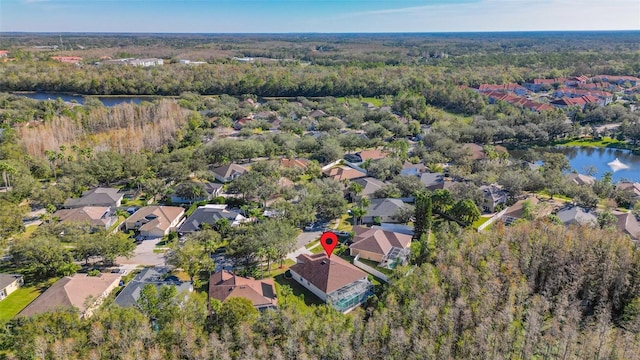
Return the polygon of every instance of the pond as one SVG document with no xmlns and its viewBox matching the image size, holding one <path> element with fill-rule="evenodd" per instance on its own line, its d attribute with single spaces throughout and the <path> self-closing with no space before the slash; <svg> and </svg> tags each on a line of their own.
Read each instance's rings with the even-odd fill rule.
<svg viewBox="0 0 640 360">
<path fill-rule="evenodd" d="M 599 179 L 608 171 L 613 173 L 613 181 L 627 180 L 640 182 L 640 155 L 635 155 L 629 150 L 610 148 L 582 147 L 554 147 L 547 150 L 562 153 L 568 158 L 571 168 L 583 174 L 591 165 L 595 168 L 597 172 L 594 176 Z"/>
<path fill-rule="evenodd" d="M 72 95 L 60 93 L 33 92 L 31 93 L 14 93 L 14 95 L 22 96 L 37 100 L 55 100 L 59 98 L 66 102 L 76 102 L 83 105 L 84 100 L 84 96 L 80 95 Z M 153 101 L 154 97 L 119 96 L 109 97 L 91 96 L 101 101 L 105 106 L 110 107 L 124 103 L 133 103 L 138 104 L 142 101 Z"/>
</svg>

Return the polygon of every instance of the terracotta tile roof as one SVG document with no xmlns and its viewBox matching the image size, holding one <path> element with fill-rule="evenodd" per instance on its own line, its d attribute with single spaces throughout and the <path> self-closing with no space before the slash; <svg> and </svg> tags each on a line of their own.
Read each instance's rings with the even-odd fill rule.
<svg viewBox="0 0 640 360">
<path fill-rule="evenodd" d="M 532 83 L 535 84 L 547 84 L 564 83 L 568 81 L 570 79 L 564 78 L 553 78 L 551 79 L 533 79 Z"/>
<path fill-rule="evenodd" d="M 277 304 L 276 294 L 273 279 L 268 278 L 260 280 L 240 277 L 225 270 L 221 270 L 211 275 L 209 285 L 209 297 L 224 301 L 233 297 L 240 297 L 245 298 L 251 301 L 255 307 L 276 306 Z"/>
<path fill-rule="evenodd" d="M 83 59 L 82 57 L 70 56 L 52 56 L 51 59 L 61 62 L 66 63 L 77 63 L 82 61 Z"/>
<path fill-rule="evenodd" d="M 329 294 L 343 287 L 363 278 L 367 277 L 368 274 L 342 259 L 338 256 L 334 255 L 329 259 L 324 252 L 311 255 L 302 254 L 297 257 L 298 263 L 292 266 L 290 269 L 301 276 L 323 292 Z"/>
<path fill-rule="evenodd" d="M 329 177 L 339 181 L 349 179 L 349 180 L 367 176 L 367 174 L 347 166 L 339 166 L 337 167 L 333 167 L 329 169 L 323 171 L 323 174 L 327 177 Z"/>
<path fill-rule="evenodd" d="M 306 169 L 310 161 L 306 159 L 295 159 L 281 158 L 280 161 L 280 166 L 287 168 L 297 167 L 299 168 Z"/>
<path fill-rule="evenodd" d="M 412 237 L 408 235 L 379 229 L 357 226 L 353 228 L 356 234 L 353 240 L 353 244 L 349 247 L 352 249 L 361 250 L 385 256 L 393 247 L 404 249 L 409 247 L 411 243 Z"/>
<path fill-rule="evenodd" d="M 357 153 L 363 161 L 370 160 L 368 159 L 375 160 L 376 160 L 384 158 L 390 155 L 386 152 L 376 149 L 371 149 L 369 150 L 364 150 L 362 151 Z"/>
<path fill-rule="evenodd" d="M 51 311 L 61 307 L 77 307 L 82 314 L 87 308 L 85 305 L 86 300 L 90 297 L 98 299 L 114 288 L 117 283 L 120 279 L 120 274 L 113 274 L 103 273 L 98 276 L 92 277 L 85 274 L 77 274 L 65 277 L 55 283 L 18 314 L 26 317 Z"/>
</svg>

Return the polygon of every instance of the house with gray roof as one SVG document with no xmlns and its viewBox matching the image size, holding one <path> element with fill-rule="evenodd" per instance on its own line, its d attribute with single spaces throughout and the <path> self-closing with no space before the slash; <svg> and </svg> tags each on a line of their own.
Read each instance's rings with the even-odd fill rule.
<svg viewBox="0 0 640 360">
<path fill-rule="evenodd" d="M 21 287 L 24 284 L 23 275 L 13 274 L 0 273 L 0 301 L 2 300 Z"/>
<path fill-rule="evenodd" d="M 178 229 L 178 233 L 185 234 L 201 230 L 202 226 L 205 224 L 212 226 L 219 220 L 223 218 L 229 220 L 230 224 L 234 226 L 248 220 L 238 212 L 232 210 L 228 210 L 226 204 L 209 204 L 199 207 L 186 219 Z"/>
<path fill-rule="evenodd" d="M 115 303 L 122 307 L 136 307 L 141 292 L 144 287 L 149 284 L 155 285 L 158 289 L 164 286 L 175 286 L 178 293 L 183 292 L 190 292 L 194 290 L 191 282 L 186 281 L 182 281 L 175 276 L 171 274 L 171 269 L 167 267 L 151 267 L 143 269 L 140 273 L 138 273 L 135 277 L 118 295 L 115 299 Z"/>
<path fill-rule="evenodd" d="M 405 176 L 420 176 L 428 171 L 427 167 L 422 163 L 414 164 L 407 161 L 405 161 L 403 165 L 403 167 L 400 173 L 400 175 Z"/>
<path fill-rule="evenodd" d="M 69 199 L 64 203 L 63 207 L 68 209 L 86 207 L 84 206 L 105 207 L 116 208 L 120 206 L 124 195 L 123 193 L 118 192 L 118 189 L 110 188 L 104 188 L 100 187 L 92 190 L 85 191 L 80 198 L 75 198 Z"/>
<path fill-rule="evenodd" d="M 350 181 L 356 183 L 362 186 L 362 191 L 359 195 L 352 192 L 347 189 L 348 195 L 354 201 L 362 197 L 371 197 L 374 193 L 385 185 L 384 182 L 372 177 L 365 177 L 361 178 L 358 178 Z"/>
<path fill-rule="evenodd" d="M 368 224 L 374 223 L 375 218 L 379 218 L 380 222 L 389 223 L 397 223 L 394 216 L 399 210 L 407 206 L 401 199 L 389 198 L 382 198 L 380 199 L 372 199 L 366 213 L 362 219 L 363 223 Z"/>
<path fill-rule="evenodd" d="M 620 231 L 628 235 L 632 240 L 637 241 L 640 237 L 640 224 L 633 213 L 630 212 L 626 213 L 615 211 L 614 210 L 613 215 L 617 218 L 616 228 Z"/>
<path fill-rule="evenodd" d="M 420 175 L 420 180 L 428 190 L 444 189 L 445 178 L 443 173 L 435 173 L 427 172 Z"/>
<path fill-rule="evenodd" d="M 504 205 L 507 200 L 507 193 L 500 187 L 494 184 L 489 185 L 484 185 L 480 187 L 480 189 L 484 195 L 482 207 L 485 212 L 492 213 L 496 211 L 496 207 L 500 205 Z"/>
<path fill-rule="evenodd" d="M 231 164 L 223 166 L 212 169 L 212 171 L 216 180 L 225 183 L 232 181 L 248 171 L 245 167 L 237 164 Z"/>
<path fill-rule="evenodd" d="M 577 185 L 583 186 L 584 185 L 588 185 L 588 186 L 592 185 L 596 182 L 596 178 L 592 176 L 582 174 L 578 173 L 571 173 L 566 175 L 566 178 L 571 182 Z"/>
<path fill-rule="evenodd" d="M 598 222 L 597 221 L 597 216 L 593 213 L 581 207 L 577 206 L 571 206 L 573 207 L 561 209 L 556 215 L 565 226 L 573 225 L 577 225 L 596 226 Z"/>
<path fill-rule="evenodd" d="M 179 196 L 175 193 L 172 194 L 170 198 L 172 203 L 177 204 L 191 204 L 195 202 L 205 201 L 210 200 L 215 197 L 219 196 L 222 192 L 223 185 L 218 183 L 213 183 L 206 181 L 202 182 L 193 182 L 202 185 L 204 189 L 204 194 L 200 197 L 192 199 L 184 198 Z M 176 190 L 181 186 L 189 186 L 189 182 L 185 182 L 177 186 Z"/>
</svg>

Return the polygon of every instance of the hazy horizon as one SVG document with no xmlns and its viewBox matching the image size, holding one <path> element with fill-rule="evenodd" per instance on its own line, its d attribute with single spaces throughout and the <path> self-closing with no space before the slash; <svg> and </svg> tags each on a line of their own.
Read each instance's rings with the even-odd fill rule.
<svg viewBox="0 0 640 360">
<path fill-rule="evenodd" d="M 546 0 L 534 1 L 512 0 L 380 0 L 376 1 L 348 0 L 339 1 L 329 0 L 189 0 L 177 2 L 166 0 L 3 0 L 0 4 L 0 32 L 147 33 L 245 34 L 330 33 L 447 33 L 573 31 L 619 31 L 640 29 L 640 0 L 610 0 L 606 2 L 598 0 Z"/>
</svg>

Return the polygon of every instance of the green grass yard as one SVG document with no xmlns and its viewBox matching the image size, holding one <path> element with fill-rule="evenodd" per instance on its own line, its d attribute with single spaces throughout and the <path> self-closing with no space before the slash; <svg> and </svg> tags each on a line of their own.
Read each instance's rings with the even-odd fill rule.
<svg viewBox="0 0 640 360">
<path fill-rule="evenodd" d="M 482 217 L 482 215 L 480 218 L 472 223 L 472 227 L 475 229 L 477 229 L 483 224 L 488 221 L 491 217 L 490 216 L 486 217 Z"/>
<path fill-rule="evenodd" d="M 56 277 L 45 282 L 35 284 L 28 286 L 24 286 L 12 293 L 3 300 L 0 301 L 0 322 L 9 320 L 16 316 L 21 311 L 57 280 L 59 280 Z"/>
</svg>

